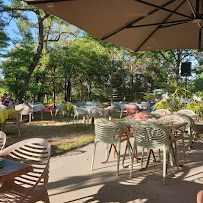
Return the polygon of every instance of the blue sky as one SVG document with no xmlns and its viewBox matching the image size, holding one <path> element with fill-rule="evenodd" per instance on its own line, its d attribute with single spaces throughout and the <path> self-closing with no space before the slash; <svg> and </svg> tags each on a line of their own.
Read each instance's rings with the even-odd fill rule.
<svg viewBox="0 0 203 203">
<path fill-rule="evenodd" d="M 6 30 L 6 32 L 10 38 L 14 40 L 14 39 L 19 40 L 20 36 L 21 35 L 16 34 L 18 33 L 18 29 L 16 25 L 15 19 L 11 19 L 11 21 L 9 21 L 9 25 L 7 26 L 5 30 Z M 27 12 L 29 19 L 31 22 L 35 22 L 37 21 L 36 16 L 33 12 L 33 15 L 32 12 Z M 11 4 L 9 0 L 3 0 L 3 1 L 5 5 L 9 5 Z M 10 42 L 10 47 L 9 45 L 8 50 L 10 50 L 13 46 L 12 42 Z M 5 12 L 3 16 L 3 17 L 7 18 L 9 17 Z M 34 35 L 34 32 L 33 33 Z"/>
</svg>

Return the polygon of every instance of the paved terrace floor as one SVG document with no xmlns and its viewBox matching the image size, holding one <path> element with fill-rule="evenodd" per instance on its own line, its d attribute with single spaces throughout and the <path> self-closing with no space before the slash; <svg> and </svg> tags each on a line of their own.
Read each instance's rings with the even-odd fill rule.
<svg viewBox="0 0 203 203">
<path fill-rule="evenodd" d="M 151 159 L 148 169 L 140 172 L 140 164 L 134 164 L 134 169 L 132 179 L 129 178 L 129 168 L 123 168 L 120 163 L 120 176 L 116 176 L 116 158 L 111 153 L 109 161 L 105 164 L 100 163 L 105 160 L 105 151 L 106 147 L 103 143 L 98 143 L 95 159 L 94 171 L 90 171 L 91 159 L 93 151 L 93 144 L 90 144 L 77 150 L 71 151 L 63 155 L 51 158 L 50 165 L 50 175 L 48 187 L 48 191 L 51 203 L 62 203 L 69 202 L 73 203 L 88 202 L 117 202 L 121 203 L 128 202 L 142 203 L 140 202 L 151 203 L 195 203 L 198 191 L 203 190 L 203 139 L 198 138 L 193 145 L 193 147 L 186 155 L 187 161 L 186 165 L 182 160 L 182 145 L 178 146 L 180 150 L 178 154 L 181 164 L 184 164 L 183 168 L 180 168 L 179 173 L 174 166 L 175 176 L 166 178 L 166 185 L 162 185 L 162 163 L 154 163 Z M 125 164 L 129 165 L 129 157 L 126 158 Z M 173 171 L 169 168 L 168 173 L 170 177 Z M 125 149 L 125 143 L 124 142 L 121 149 Z M 141 150 L 138 149 L 140 155 Z"/>
</svg>

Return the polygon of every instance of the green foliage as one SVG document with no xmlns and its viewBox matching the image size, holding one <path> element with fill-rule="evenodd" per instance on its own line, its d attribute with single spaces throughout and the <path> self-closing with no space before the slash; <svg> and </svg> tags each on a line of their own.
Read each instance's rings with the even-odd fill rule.
<svg viewBox="0 0 203 203">
<path fill-rule="evenodd" d="M 187 109 L 190 110 L 191 110 L 197 113 L 199 117 L 203 118 L 203 105 L 202 101 L 200 102 L 188 103 L 187 105 Z"/>
<path fill-rule="evenodd" d="M 184 88 L 178 87 L 177 87 L 173 93 L 168 95 L 170 96 L 167 98 L 163 98 L 158 102 L 155 104 L 155 109 L 170 109 L 172 111 L 177 111 L 183 108 L 184 107 L 183 98 L 185 97 L 185 93 L 186 91 L 189 96 L 190 92 Z"/>
<path fill-rule="evenodd" d="M 13 48 L 11 52 L 11 53 L 8 54 L 9 59 L 2 63 L 1 67 L 3 75 L 4 75 L 4 83 L 8 90 L 16 95 L 20 89 L 23 82 L 24 77 L 27 71 L 32 59 L 33 55 L 33 48 L 29 46 L 18 46 L 20 47 Z"/>
<path fill-rule="evenodd" d="M 27 74 L 36 57 L 38 41 L 39 37 L 37 20 L 33 20 L 37 14 L 45 18 L 43 21 L 43 32 L 44 48 L 39 57 L 31 74 L 25 97 L 26 100 L 44 100 L 45 94 L 49 103 L 55 94 L 56 101 L 63 101 L 69 94 L 71 101 L 86 100 L 92 100 L 109 101 L 113 92 L 114 100 L 141 101 L 150 99 L 154 99 L 154 95 L 150 94 L 154 89 L 163 88 L 170 93 L 170 100 L 161 100 L 158 107 L 165 108 L 180 109 L 182 104 L 180 100 L 184 94 L 181 90 L 177 90 L 174 84 L 174 71 L 179 70 L 181 60 L 186 61 L 190 55 L 196 55 L 198 61 L 201 56 L 191 50 L 178 50 L 158 52 L 157 51 L 136 53 L 124 48 L 101 41 L 60 19 L 51 15 L 46 18 L 45 12 L 33 7 L 20 0 L 12 0 L 10 5 L 3 8 L 12 11 L 7 13 L 11 19 L 15 19 L 18 30 L 13 48 L 10 53 L 0 67 L 3 71 L 4 78 L 0 87 L 17 95 L 25 83 Z M 0 38 L 4 44 L 2 45 L 0 40 L 0 47 L 6 47 L 8 40 L 4 31 L 5 23 L 1 18 L 0 22 Z M 200 77 L 195 80 L 192 86 L 195 92 L 201 90 L 202 78 Z M 179 84 L 181 88 L 184 86 L 179 77 Z M 30 12 L 33 19 L 29 19 Z M 201 59 L 199 62 L 201 71 Z M 3 3 L 0 1 L 0 8 Z M 1 32 L 5 35 L 1 37 Z"/>
<path fill-rule="evenodd" d="M 9 44 L 9 40 L 10 40 L 6 32 L 5 33 L 6 21 L 2 16 L 2 10 L 3 6 L 4 6 L 2 1 L 0 0 L 0 57 L 3 56 L 3 52 L 5 51 L 5 48 L 7 48 Z"/>
</svg>

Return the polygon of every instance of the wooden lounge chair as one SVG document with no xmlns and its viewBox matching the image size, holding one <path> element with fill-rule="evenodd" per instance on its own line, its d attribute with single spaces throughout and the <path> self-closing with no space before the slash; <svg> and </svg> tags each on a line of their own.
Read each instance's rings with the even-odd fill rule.
<svg viewBox="0 0 203 203">
<path fill-rule="evenodd" d="M 42 201 L 46 203 L 49 203 L 49 199 L 46 187 L 48 182 L 49 163 L 51 151 L 51 146 L 49 142 L 41 138 L 34 138 L 32 139 L 27 139 L 12 145 L 6 148 L 0 152 L 0 156 L 5 158 L 23 162 L 29 164 L 33 166 L 33 171 L 15 178 L 11 180 L 4 182 L 0 189 L 0 202 L 13 202 L 30 203 L 34 203 L 38 201 Z"/>
</svg>

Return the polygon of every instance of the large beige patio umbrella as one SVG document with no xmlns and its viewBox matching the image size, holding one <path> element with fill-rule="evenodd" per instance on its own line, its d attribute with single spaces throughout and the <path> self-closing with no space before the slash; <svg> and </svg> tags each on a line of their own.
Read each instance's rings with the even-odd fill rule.
<svg viewBox="0 0 203 203">
<path fill-rule="evenodd" d="M 44 10 L 78 27 L 92 35 L 102 40 L 131 49 L 135 51 L 161 50 L 184 49 L 203 49 L 203 0 L 28 0 L 26 2 Z"/>
</svg>

